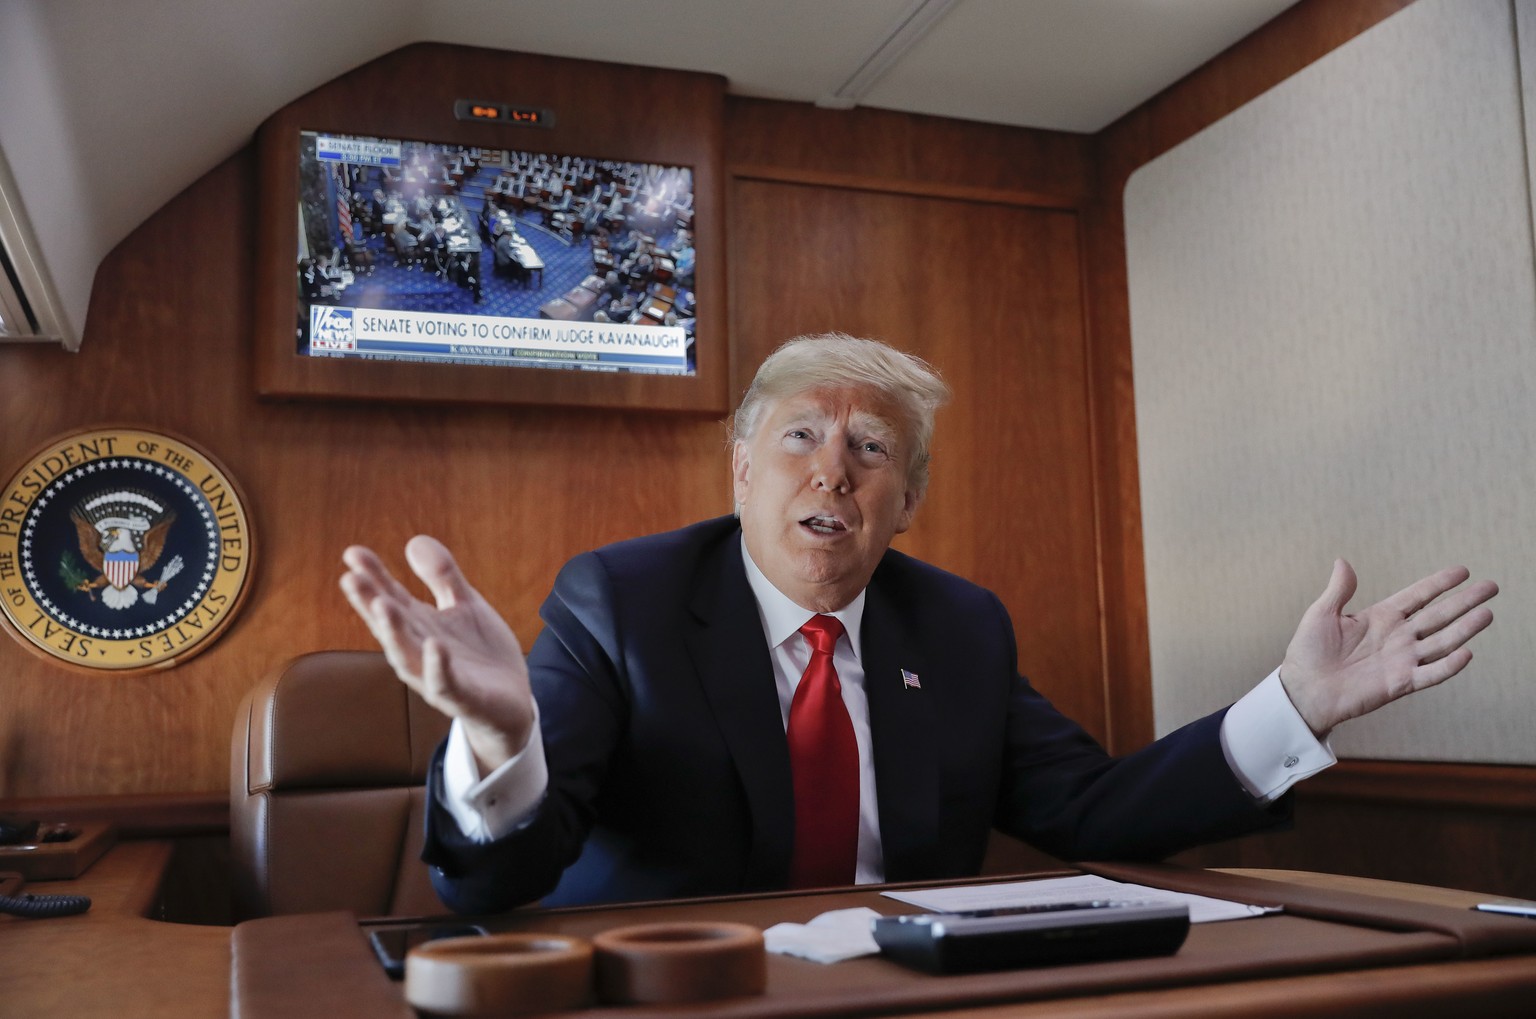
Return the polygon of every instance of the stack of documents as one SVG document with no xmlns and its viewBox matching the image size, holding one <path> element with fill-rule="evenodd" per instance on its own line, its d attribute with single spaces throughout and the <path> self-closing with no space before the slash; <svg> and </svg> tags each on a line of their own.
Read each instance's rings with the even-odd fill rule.
<svg viewBox="0 0 1536 1019">
<path fill-rule="evenodd" d="M 1116 881 L 1094 875 L 1085 875 L 1004 883 L 957 886 L 906 891 L 886 891 L 885 896 L 915 905 L 929 912 L 960 912 L 988 909 L 1001 909 L 1074 902 L 1107 901 L 1158 904 L 1185 904 L 1192 924 L 1252 917 L 1280 911 L 1280 907 L 1251 905 Z"/>
</svg>

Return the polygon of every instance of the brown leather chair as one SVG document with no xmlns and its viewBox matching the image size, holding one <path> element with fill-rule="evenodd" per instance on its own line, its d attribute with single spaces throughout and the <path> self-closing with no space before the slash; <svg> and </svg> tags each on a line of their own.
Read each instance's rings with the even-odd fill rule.
<svg viewBox="0 0 1536 1019">
<path fill-rule="evenodd" d="M 288 913 L 348 909 L 361 916 L 427 915 L 445 912 L 431 888 L 426 867 L 419 859 L 423 831 L 424 783 L 431 754 L 450 722 L 397 680 L 380 652 L 333 651 L 303 655 L 275 671 L 248 694 L 236 715 L 231 754 L 231 836 L 236 908 L 240 918 Z"/>
</svg>

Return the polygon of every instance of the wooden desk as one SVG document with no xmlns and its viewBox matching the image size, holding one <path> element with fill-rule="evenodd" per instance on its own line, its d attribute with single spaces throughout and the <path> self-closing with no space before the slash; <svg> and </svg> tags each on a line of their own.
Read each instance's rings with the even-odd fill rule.
<svg viewBox="0 0 1536 1019">
<path fill-rule="evenodd" d="M 1288 915 L 1197 926 L 1179 954 L 1164 959 L 1119 961 L 951 977 L 928 977 L 872 956 L 826 967 L 790 957 L 768 957 L 768 995 L 686 1008 L 601 1007 L 565 1014 L 577 1019 L 653 1019 L 684 1014 L 762 1019 L 769 1017 L 921 1014 L 959 1019 L 1000 1019 L 1005 1016 L 1361 1015 L 1527 1014 L 1536 994 L 1536 932 L 1523 921 L 1497 921 L 1490 932 L 1508 954 L 1493 958 L 1458 958 L 1468 944 L 1489 946 L 1487 917 L 1472 917 L 1466 940 L 1450 930 L 1468 921 L 1465 906 L 1480 898 L 1469 893 L 1313 875 L 1236 872 L 1234 879 L 1267 878 L 1266 890 L 1288 889 Z M 345 913 L 254 921 L 237 928 L 234 951 L 238 977 L 232 992 L 244 1019 L 313 1014 L 319 1019 L 369 1015 L 406 1018 L 396 984 L 387 981 Z M 890 914 L 911 909 L 870 889 L 514 913 L 484 921 L 495 930 L 531 930 L 587 936 L 619 926 L 680 919 L 745 922 L 764 927 L 782 920 L 802 922 L 825 910 L 865 905 Z M 342 986 L 368 999 L 367 1010 L 352 1010 L 333 999 L 324 1010 L 304 1011 L 309 995 L 335 991 Z M 246 959 L 255 965 L 242 980 Z"/>
<path fill-rule="evenodd" d="M 83 916 L 37 921 L 0 917 L 0 1013 L 22 1017 L 197 1017 L 226 1015 L 234 1004 L 240 1018 L 413 1019 L 397 984 L 384 977 L 353 917 L 344 913 L 311 914 L 251 921 L 232 929 L 163 923 L 149 918 L 172 851 L 168 842 L 126 842 L 115 847 L 78 880 L 33 883 L 32 892 L 92 895 L 93 909 Z M 770 987 L 790 988 L 816 981 L 841 987 L 851 1005 L 837 1014 L 891 1014 L 880 997 L 894 980 L 921 991 L 899 1010 L 960 1019 L 1048 1016 L 1063 1017 L 1317 1015 L 1527 1015 L 1536 996 L 1535 948 L 1528 953 L 1280 976 L 1184 986 L 1146 987 L 1020 1002 L 1002 996 L 965 1005 L 939 1003 L 948 979 L 911 973 L 874 958 L 825 967 L 785 957 L 769 957 Z M 694 902 L 509 914 L 502 927 L 585 933 L 677 915 L 755 922 L 801 921 L 827 909 L 866 904 L 894 913 L 906 908 L 867 889 L 804 895 L 759 896 Z M 1389 910 L 1418 902 L 1461 910 L 1483 896 L 1436 888 L 1295 872 L 1233 871 L 1236 875 L 1283 881 L 1296 886 L 1380 897 Z M 1305 935 L 1308 921 L 1296 915 L 1205 926 L 1192 932 L 1190 945 L 1159 968 L 1187 964 L 1189 949 L 1253 938 L 1264 931 Z M 1043 982 L 1069 980 L 1108 964 L 1033 970 Z M 682 1009 L 600 1009 L 588 1014 L 609 1017 L 680 1015 Z M 732 1015 L 775 1015 L 761 999 L 732 1002 Z M 1421 939 L 1421 935 L 1376 932 L 1380 941 Z M 719 1010 L 706 1006 L 688 1014 L 713 1016 Z"/>
<path fill-rule="evenodd" d="M 25 893 L 87 895 L 93 899 L 89 913 L 39 921 L 0 916 L 0 1012 L 7 1016 L 59 1019 L 78 1016 L 112 1016 L 121 1019 L 222 1016 L 229 1011 L 230 928 L 165 923 L 150 918 L 173 849 L 169 842 L 122 842 L 110 850 L 78 879 L 28 883 Z"/>
</svg>

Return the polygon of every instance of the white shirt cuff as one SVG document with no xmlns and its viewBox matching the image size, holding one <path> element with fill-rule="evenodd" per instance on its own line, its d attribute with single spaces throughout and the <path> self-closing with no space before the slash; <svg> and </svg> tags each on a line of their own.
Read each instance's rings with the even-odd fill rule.
<svg viewBox="0 0 1536 1019">
<path fill-rule="evenodd" d="M 1274 802 L 1297 782 L 1329 767 L 1338 761 L 1327 741 L 1319 742 L 1291 702 L 1282 685 L 1278 668 L 1230 708 L 1224 718 L 1220 733 L 1222 749 L 1228 764 L 1247 792 L 1262 803 Z"/>
<path fill-rule="evenodd" d="M 523 750 L 482 779 L 461 723 L 456 718 L 451 726 L 443 764 L 443 805 L 467 837 L 476 842 L 489 842 L 508 834 L 529 820 L 543 798 L 548 785 L 548 774 L 540 728 L 536 714 L 528 742 Z"/>
</svg>

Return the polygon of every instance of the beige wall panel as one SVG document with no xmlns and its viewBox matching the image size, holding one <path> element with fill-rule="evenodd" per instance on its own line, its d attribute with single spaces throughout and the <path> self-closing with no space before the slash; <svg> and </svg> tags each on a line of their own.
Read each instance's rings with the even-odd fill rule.
<svg viewBox="0 0 1536 1019">
<path fill-rule="evenodd" d="M 1495 628 L 1479 642 L 1474 666 L 1451 686 L 1417 696 L 1338 730 L 1334 748 L 1346 756 L 1532 763 L 1536 647 L 1529 627 L 1536 576 L 1536 344 L 1536 291 L 1512 6 L 1500 0 L 1421 0 L 1136 172 L 1126 188 L 1126 225 L 1154 699 L 1159 733 L 1238 696 L 1279 663 L 1298 616 L 1322 588 L 1336 554 L 1352 560 L 1362 581 L 1353 607 L 1362 607 L 1442 565 L 1460 562 L 1503 583 Z"/>
</svg>

